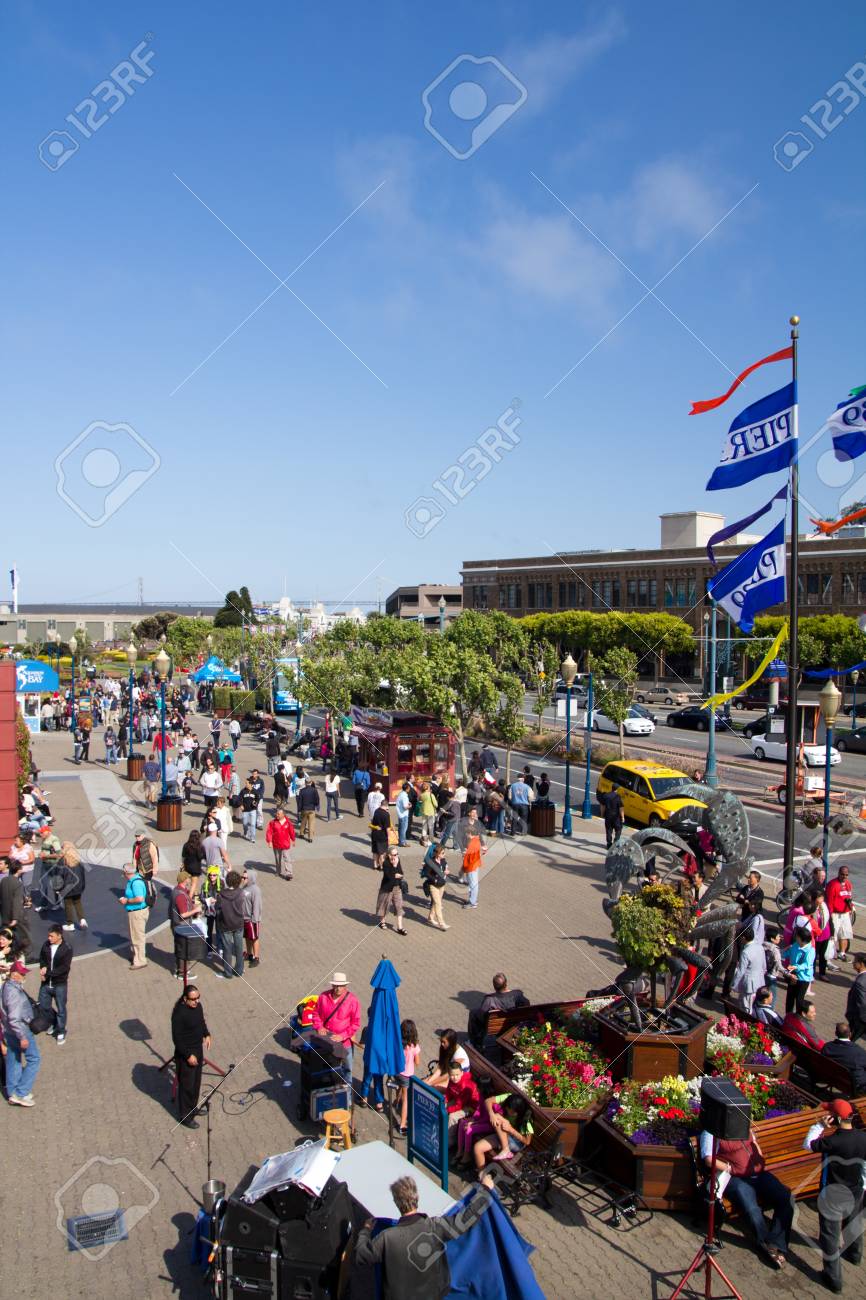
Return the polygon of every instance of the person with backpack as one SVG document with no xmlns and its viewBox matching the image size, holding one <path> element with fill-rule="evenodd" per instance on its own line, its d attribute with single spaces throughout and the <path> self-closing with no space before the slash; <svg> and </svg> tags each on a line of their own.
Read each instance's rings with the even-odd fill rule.
<svg viewBox="0 0 866 1300">
<path fill-rule="evenodd" d="M 147 964 L 146 953 L 146 929 L 149 906 L 148 885 L 155 896 L 155 887 L 152 880 L 147 881 L 141 872 L 137 863 L 134 861 L 125 865 L 123 869 L 126 882 L 124 893 L 119 900 L 127 914 L 132 956 L 129 969 L 135 970 L 144 968 Z"/>
<path fill-rule="evenodd" d="M 135 833 L 135 841 L 133 851 L 133 859 L 140 873 L 145 880 L 151 880 L 159 871 L 159 852 L 154 842 L 142 832 L 140 831 Z"/>
</svg>

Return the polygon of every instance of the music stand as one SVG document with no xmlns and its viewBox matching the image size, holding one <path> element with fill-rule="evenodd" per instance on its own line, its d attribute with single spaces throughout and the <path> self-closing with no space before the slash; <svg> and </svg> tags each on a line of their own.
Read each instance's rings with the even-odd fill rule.
<svg viewBox="0 0 866 1300">
<path fill-rule="evenodd" d="M 704 1289 L 705 1300 L 711 1300 L 713 1270 L 717 1273 L 729 1289 L 733 1300 L 744 1300 L 718 1263 L 715 1257 L 720 1248 L 715 1239 L 715 1221 L 718 1137 L 713 1136 L 710 1182 L 710 1201 L 708 1213 L 707 1235 L 669 1300 L 678 1300 L 692 1275 L 703 1265 L 705 1270 Z"/>
</svg>

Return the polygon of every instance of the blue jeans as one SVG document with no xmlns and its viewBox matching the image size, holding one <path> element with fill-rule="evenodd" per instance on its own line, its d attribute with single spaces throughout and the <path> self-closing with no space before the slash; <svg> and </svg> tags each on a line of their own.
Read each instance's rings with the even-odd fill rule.
<svg viewBox="0 0 866 1300">
<path fill-rule="evenodd" d="M 243 811 L 242 816 L 242 820 L 245 838 L 254 844 L 256 837 L 256 810 Z"/>
<path fill-rule="evenodd" d="M 117 764 L 118 760 L 117 750 L 117 746 L 106 746 L 106 765 Z"/>
<path fill-rule="evenodd" d="M 56 1031 L 58 1035 L 66 1032 L 67 1010 L 67 999 L 68 987 L 66 983 L 51 985 L 45 984 L 41 987 L 38 1001 L 41 1008 L 47 1012 L 51 1010 L 52 998 L 56 1006 L 57 1012 Z"/>
<path fill-rule="evenodd" d="M 465 876 L 468 883 L 468 897 L 469 905 L 473 907 L 477 906 L 479 887 L 479 873 L 477 869 Z"/>
<path fill-rule="evenodd" d="M 223 973 L 228 978 L 233 976 L 242 977 L 244 973 L 244 943 L 242 930 L 232 931 L 217 930 L 218 942 L 223 961 Z M 234 961 L 234 967 L 229 963 L 232 957 Z"/>
<path fill-rule="evenodd" d="M 331 818 L 331 812 L 333 807 L 334 816 L 339 818 L 340 814 L 339 807 L 339 792 L 330 793 L 326 791 L 327 818 L 328 822 Z"/>
<path fill-rule="evenodd" d="M 237 750 L 239 742 L 239 737 L 237 737 L 233 734 L 230 733 L 231 742 L 233 751 Z"/>
<path fill-rule="evenodd" d="M 512 805 L 512 833 L 516 834 L 524 832 L 528 823 L 529 803 L 517 803 Z"/>
<path fill-rule="evenodd" d="M 731 1177 L 725 1190 L 727 1196 L 740 1211 L 748 1222 L 759 1244 L 768 1244 L 782 1251 L 787 1250 L 794 1210 L 791 1193 L 773 1174 L 766 1170 L 750 1178 Z M 759 1197 L 773 1212 L 772 1222 L 768 1225 L 759 1202 Z"/>
<path fill-rule="evenodd" d="M 454 819 L 446 822 L 446 823 L 439 842 L 443 847 L 447 847 L 448 841 L 450 839 L 454 848 L 457 848 L 456 838 L 455 833 L 458 820 Z"/>
<path fill-rule="evenodd" d="M 347 1055 L 339 1067 L 339 1072 L 345 1080 L 351 1092 L 353 1075 L 353 1046 L 347 1047 Z"/>
<path fill-rule="evenodd" d="M 275 775 L 277 767 L 277 758 L 274 756 L 267 756 L 267 774 L 272 777 Z"/>
<path fill-rule="evenodd" d="M 398 814 L 397 818 L 398 824 L 398 842 L 400 846 L 406 845 L 406 836 L 409 820 L 409 813 L 405 814 Z"/>
<path fill-rule="evenodd" d="M 23 1098 L 30 1094 L 40 1066 L 41 1059 L 35 1036 L 28 1034 L 28 1048 L 23 1052 L 16 1034 L 8 1033 L 6 1037 L 7 1046 L 6 1063 L 6 1087 L 7 1097 L 17 1096 Z"/>
<path fill-rule="evenodd" d="M 380 1074 L 375 1074 L 365 1071 L 361 1087 L 361 1097 L 367 1099 L 372 1086 L 373 1094 L 373 1105 L 384 1105 L 384 1076 Z"/>
</svg>

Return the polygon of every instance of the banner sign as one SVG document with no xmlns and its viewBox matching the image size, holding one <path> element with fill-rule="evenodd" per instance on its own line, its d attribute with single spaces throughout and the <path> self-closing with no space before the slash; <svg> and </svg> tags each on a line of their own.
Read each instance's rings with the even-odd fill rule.
<svg viewBox="0 0 866 1300">
<path fill-rule="evenodd" d="M 59 690 L 59 680 L 57 672 L 50 666 L 38 660 L 18 660 L 16 664 L 16 693 L 49 693 Z"/>
<path fill-rule="evenodd" d="M 443 1190 L 448 1191 L 448 1116 L 443 1093 L 414 1077 L 409 1078 L 407 1157 L 410 1162 L 418 1161 L 439 1176 Z"/>
</svg>

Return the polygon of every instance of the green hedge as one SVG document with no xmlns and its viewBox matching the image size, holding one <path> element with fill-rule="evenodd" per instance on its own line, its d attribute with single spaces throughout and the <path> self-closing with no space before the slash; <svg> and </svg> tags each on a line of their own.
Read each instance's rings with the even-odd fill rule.
<svg viewBox="0 0 866 1300">
<path fill-rule="evenodd" d="M 268 703 L 264 695 L 260 690 L 252 691 L 242 688 L 223 686 L 216 686 L 213 692 L 213 705 L 214 709 L 230 710 L 235 716 L 241 716 L 258 708 L 266 708 Z"/>
</svg>

